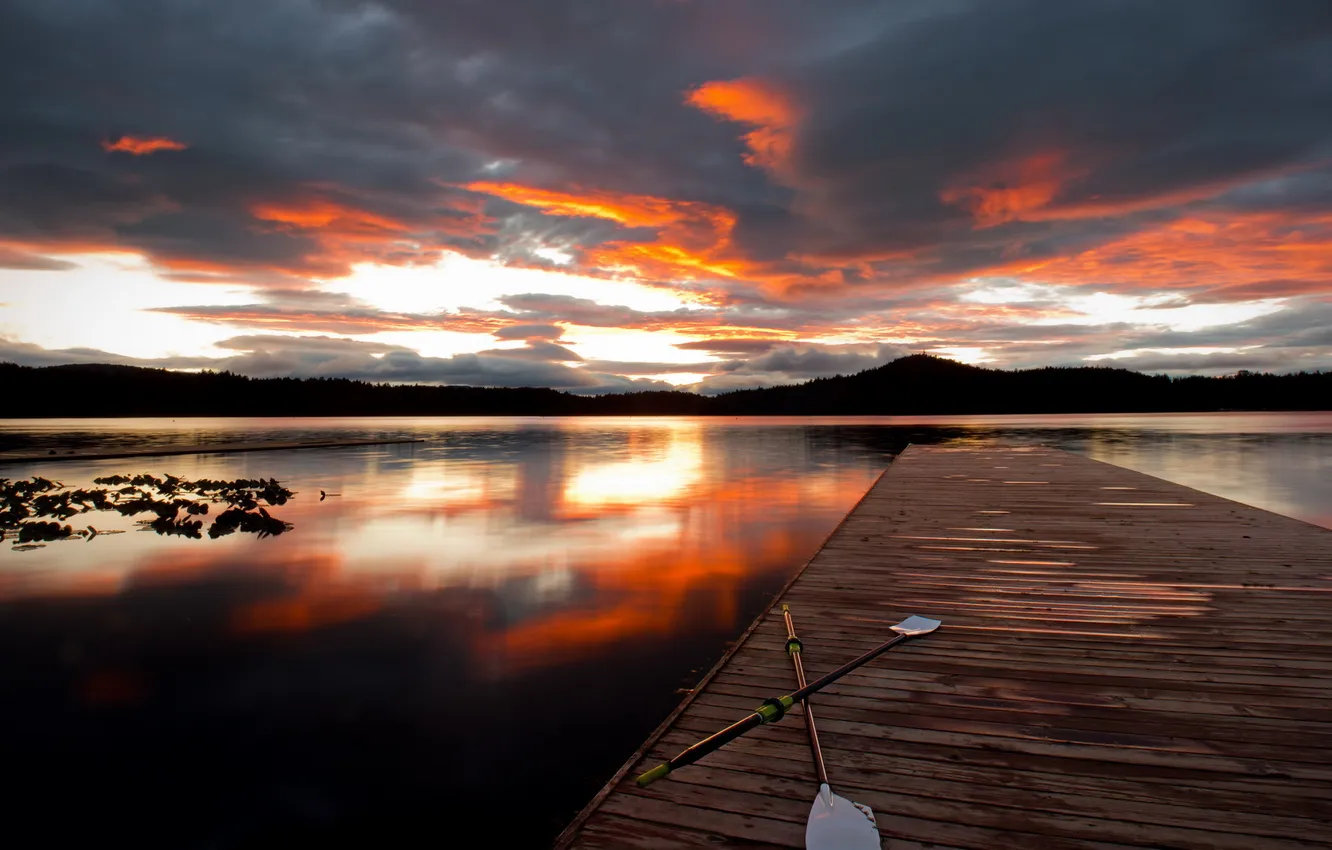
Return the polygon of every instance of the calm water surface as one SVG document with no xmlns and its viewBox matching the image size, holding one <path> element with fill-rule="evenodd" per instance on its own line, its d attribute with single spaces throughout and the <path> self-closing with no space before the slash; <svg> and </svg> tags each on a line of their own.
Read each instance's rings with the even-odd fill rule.
<svg viewBox="0 0 1332 850">
<path fill-rule="evenodd" d="M 11 780 L 4 806 L 11 830 L 40 827 L 51 845 L 120 835 L 144 847 L 224 848 L 302 844 L 449 846 L 460 818 L 494 817 L 508 827 L 508 846 L 544 846 L 712 663 L 908 442 L 996 441 L 1052 444 L 1332 528 L 1332 413 L 819 419 L 406 419 L 61 420 L 0 422 L 0 448 L 332 437 L 422 437 L 425 443 L 362 448 L 2 466 L 0 477 L 46 475 L 76 486 L 115 472 L 219 478 L 276 477 L 299 493 L 275 514 L 295 527 L 278 538 L 177 539 L 137 530 L 131 520 L 96 513 L 89 521 L 130 532 L 21 552 L 0 547 L 0 757 Z"/>
</svg>

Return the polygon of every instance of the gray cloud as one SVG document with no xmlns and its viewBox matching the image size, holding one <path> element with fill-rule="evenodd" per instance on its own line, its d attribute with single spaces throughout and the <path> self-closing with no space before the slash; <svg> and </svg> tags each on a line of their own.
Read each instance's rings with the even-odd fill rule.
<svg viewBox="0 0 1332 850">
<path fill-rule="evenodd" d="M 135 358 L 98 349 L 77 347 L 60 349 L 52 349 L 0 335 L 0 361 L 35 367 L 75 364 L 104 364 L 138 366 L 149 368 L 188 369 L 208 368 L 211 363 L 219 362 L 212 358 L 200 357 L 168 357 L 156 359 Z"/>
<path fill-rule="evenodd" d="M 1131 356 L 1104 361 L 1099 361 L 1099 365 L 1111 365 L 1143 372 L 1177 374 L 1228 374 L 1241 370 L 1283 373 L 1302 371 L 1326 371 L 1332 368 L 1332 356 L 1326 348 L 1307 348 L 1309 349 L 1262 350 L 1208 353 L 1167 353 L 1146 349 Z"/>
<path fill-rule="evenodd" d="M 297 331 L 354 335 L 371 334 L 389 330 L 445 330 L 476 333 L 499 332 L 507 320 L 502 313 L 471 311 L 429 313 L 404 313 L 385 311 L 345 294 L 309 289 L 266 289 L 259 292 L 261 301 L 245 305 L 205 305 L 153 308 L 152 312 L 166 313 L 215 324 Z"/>
<path fill-rule="evenodd" d="M 684 363 L 670 362 L 632 361 L 591 360 L 586 362 L 588 368 L 610 373 L 624 375 L 646 375 L 680 373 L 706 373 L 711 371 L 719 364 L 711 361 L 701 361 Z"/>
<path fill-rule="evenodd" d="M 29 252 L 17 250 L 0 245 L 0 269 L 40 271 L 59 271 L 72 269 L 78 267 L 76 263 L 43 256 Z"/>
<path fill-rule="evenodd" d="M 334 273 L 349 261 L 313 231 L 286 224 L 256 227 L 256 204 L 329 202 L 402 226 L 391 241 L 362 220 L 358 239 L 332 223 L 357 256 L 407 262 L 424 249 L 446 247 L 533 262 L 537 246 L 580 246 L 622 236 L 615 225 L 594 219 L 547 216 L 494 201 L 484 227 L 470 198 L 449 185 L 492 178 L 559 187 L 584 186 L 720 204 L 737 213 L 736 245 L 756 260 L 779 261 L 789 254 L 869 258 L 874 275 L 848 268 L 849 279 L 897 280 L 982 267 L 1006 257 L 1041 255 L 1133 228 L 1133 210 L 1174 206 L 1273 177 L 1265 191 L 1234 195 L 1235 207 L 1326 206 L 1327 158 L 1332 146 L 1332 79 L 1326 71 L 1332 16 L 1323 0 L 1134 2 L 1017 0 L 1006 4 L 923 0 L 874 7 L 855 2 L 624 3 L 619 0 L 520 0 L 494 7 L 459 0 L 208 4 L 153 0 L 127 5 L 11 0 L 0 13 L 0 75 L 22 83 L 0 92 L 7 129 L 0 140 L 0 233 L 32 239 L 100 240 L 145 250 L 161 260 Z M 706 81 L 742 76 L 769 78 L 789 90 L 802 112 L 786 169 L 776 177 L 744 164 L 743 128 L 684 105 L 682 94 Z M 1045 212 L 1078 220 L 1013 223 L 998 232 L 973 230 L 969 211 L 939 195 L 959 180 L 992 187 L 1014 179 L 1001 164 L 1056 149 L 1063 152 Z M 123 133 L 168 136 L 190 147 L 138 157 L 103 151 L 99 142 Z M 1126 221 L 1082 218 L 1089 205 L 1131 215 Z M 893 251 L 915 251 L 915 261 L 874 262 Z"/>
<path fill-rule="evenodd" d="M 177 316 L 240 327 L 355 336 L 387 330 L 451 329 L 530 341 L 524 349 L 480 351 L 484 365 L 411 364 L 405 354 L 346 349 L 348 369 L 505 378 L 525 360 L 535 380 L 568 381 L 572 352 L 533 327 L 681 328 L 710 338 L 682 348 L 751 357 L 714 380 L 775 381 L 820 373 L 834 354 L 760 340 L 763 330 L 890 337 L 895 326 L 929 325 L 944 283 L 1078 253 L 1189 217 L 1256 222 L 1261 233 L 1220 238 L 1218 250 L 1184 263 L 1157 245 L 1066 270 L 1062 283 L 1175 291 L 1217 302 L 1332 292 L 1332 271 L 1316 251 L 1332 242 L 1332 7 L 1324 0 L 1079 0 L 987 0 L 628 2 L 624 0 L 380 0 L 62 2 L 9 0 L 0 9 L 0 269 L 65 270 L 47 251 L 117 247 L 144 252 L 173 280 L 244 281 L 269 290 L 250 305 L 168 308 Z M 712 205 L 736 218 L 720 248 L 743 272 L 723 280 L 678 281 L 668 268 L 655 283 L 710 296 L 715 306 L 651 312 L 536 292 L 503 298 L 503 312 L 392 313 L 346 298 L 300 289 L 309 277 L 337 276 L 359 261 L 409 264 L 432 261 L 442 249 L 550 268 L 549 248 L 568 252 L 656 238 L 657 226 L 632 227 L 599 217 L 555 214 L 459 188 L 478 180 Z M 1188 333 L 1040 328 L 996 321 L 934 323 L 939 345 L 985 342 L 1006 362 L 1057 362 L 1124 346 L 1187 347 L 1241 341 L 1291 351 L 1327 348 L 1326 324 L 1287 329 L 1260 322 Z M 785 150 L 766 169 L 745 163 L 747 126 L 686 105 L 685 93 L 710 80 L 764 79 L 788 94 L 794 109 Z M 102 148 L 123 134 L 174 138 L 187 147 L 137 156 Z M 289 348 L 273 348 L 264 363 L 310 367 Z M 1245 257 L 1255 241 L 1306 249 Z"/>
<path fill-rule="evenodd" d="M 625 306 L 607 305 L 589 299 L 565 295 L 529 293 L 499 297 L 499 303 L 515 312 L 525 320 L 548 320 L 593 327 L 624 327 L 640 328 L 657 326 L 661 327 L 693 321 L 707 322 L 714 319 L 717 313 L 713 310 L 687 308 L 673 311 L 643 312 Z"/>
<path fill-rule="evenodd" d="M 585 394 L 671 388 L 669 384 L 567 366 L 558 361 L 579 358 L 558 346 L 461 354 L 450 357 L 427 357 L 402 346 L 334 337 L 262 335 L 237 336 L 217 343 L 217 347 L 235 354 L 219 357 L 132 358 L 100 350 L 79 348 L 54 350 L 0 336 L 0 361 L 32 366 L 105 363 L 151 368 L 224 370 L 252 377 L 336 377 L 387 383 L 410 383 L 505 387 L 547 387 Z"/>
<path fill-rule="evenodd" d="M 493 334 L 496 338 L 509 340 L 516 339 L 526 340 L 535 339 L 557 340 L 562 337 L 564 329 L 558 325 L 544 324 L 514 324 L 497 329 Z"/>
<path fill-rule="evenodd" d="M 478 353 L 484 355 L 546 361 L 581 361 L 583 358 L 568 348 L 548 341 L 537 339 L 530 339 L 525 346 L 518 348 L 484 350 Z"/>
<path fill-rule="evenodd" d="M 676 347 L 685 350 L 702 351 L 721 354 L 760 354 L 768 351 L 780 344 L 781 340 L 754 338 L 718 338 L 700 340 L 676 344 Z"/>
<path fill-rule="evenodd" d="M 798 383 L 817 377 L 852 374 L 882 365 L 911 352 L 903 347 L 883 344 L 856 344 L 834 345 L 796 344 L 779 346 L 751 358 L 726 360 L 712 366 L 713 374 L 699 382 L 693 389 L 705 395 L 733 390 Z"/>
</svg>

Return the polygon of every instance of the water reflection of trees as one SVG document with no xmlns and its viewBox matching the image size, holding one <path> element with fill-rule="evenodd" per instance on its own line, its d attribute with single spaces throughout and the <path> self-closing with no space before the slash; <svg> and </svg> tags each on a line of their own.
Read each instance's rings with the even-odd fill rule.
<svg viewBox="0 0 1332 850">
<path fill-rule="evenodd" d="M 132 476 L 116 475 L 93 479 L 94 487 L 73 488 L 40 476 L 14 481 L 0 478 L 0 542 L 13 535 L 16 540 L 15 551 L 25 551 L 42 547 L 48 542 L 79 539 L 90 540 L 120 530 L 99 530 L 92 525 L 77 529 L 64 521 L 99 510 L 129 517 L 152 514 L 152 519 L 139 520 L 139 525 L 160 535 L 200 539 L 204 533 L 202 516 L 209 515 L 211 505 L 227 505 L 210 523 L 206 533 L 212 540 L 238 531 L 255 534 L 261 538 L 279 535 L 291 529 L 291 525 L 270 515 L 265 506 L 284 506 L 295 494 L 274 479 L 192 480 L 168 475 L 161 477 L 145 474 Z"/>
</svg>

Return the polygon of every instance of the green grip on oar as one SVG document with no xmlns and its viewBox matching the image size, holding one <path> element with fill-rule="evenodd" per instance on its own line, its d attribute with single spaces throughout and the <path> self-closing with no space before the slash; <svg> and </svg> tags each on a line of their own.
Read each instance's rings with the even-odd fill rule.
<svg viewBox="0 0 1332 850">
<path fill-rule="evenodd" d="M 637 777 L 636 782 L 640 787 L 645 787 L 666 776 L 675 769 L 689 765 L 711 752 L 718 749 L 756 726 L 780 720 L 794 704 L 794 700 L 790 694 L 766 700 L 744 719 L 693 745 L 669 761 L 650 769 Z"/>
<path fill-rule="evenodd" d="M 893 638 L 813 682 L 804 685 L 795 692 L 766 700 L 754 711 L 741 720 L 698 742 L 663 764 L 644 773 L 636 780 L 640 786 L 646 786 L 682 767 L 689 765 L 760 725 L 779 721 L 795 703 L 819 691 L 882 654 L 904 640 L 931 633 L 941 625 L 940 621 L 914 615 L 891 628 L 896 634 Z M 793 629 L 788 629 L 789 637 L 794 637 Z"/>
<path fill-rule="evenodd" d="M 789 694 L 781 697 L 765 700 L 755 711 L 761 718 L 764 724 L 780 720 L 793 705 L 794 701 Z"/>
<path fill-rule="evenodd" d="M 662 763 L 638 776 L 636 780 L 636 784 L 641 787 L 645 787 L 662 778 L 668 775 L 671 771 L 669 763 Z"/>
</svg>

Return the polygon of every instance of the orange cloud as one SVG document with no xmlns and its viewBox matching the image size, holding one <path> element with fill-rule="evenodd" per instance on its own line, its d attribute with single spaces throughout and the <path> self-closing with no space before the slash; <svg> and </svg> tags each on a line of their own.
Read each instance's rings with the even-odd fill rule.
<svg viewBox="0 0 1332 850">
<path fill-rule="evenodd" d="M 779 170 L 788 161 L 793 143 L 794 128 L 801 116 L 801 111 L 789 95 L 771 82 L 752 77 L 708 82 L 686 93 L 685 103 L 718 118 L 755 127 L 742 137 L 751 152 L 744 157 L 746 164 L 774 171 Z"/>
<path fill-rule="evenodd" d="M 617 240 L 584 250 L 583 261 L 593 268 L 611 271 L 627 271 L 646 279 L 735 278 L 754 268 L 734 252 L 730 239 L 737 217 L 729 210 L 716 205 L 626 193 L 581 188 L 571 191 L 550 190 L 510 183 L 474 182 L 461 187 L 490 195 L 556 215 L 597 218 L 636 228 L 651 228 L 657 231 L 655 238 L 643 241 Z"/>
<path fill-rule="evenodd" d="M 973 215 L 978 229 L 990 227 L 1016 220 L 1027 220 L 1050 205 L 1067 183 L 1086 172 L 1068 166 L 1067 153 L 1055 150 L 988 167 L 943 190 L 939 197 L 944 203 L 962 207 Z"/>
<path fill-rule="evenodd" d="M 164 150 L 174 151 L 185 150 L 190 145 L 164 137 L 140 137 L 125 135 L 113 142 L 105 139 L 101 143 L 102 148 L 109 152 L 122 152 L 137 156 L 147 155 Z"/>
<path fill-rule="evenodd" d="M 375 234 L 387 232 L 402 232 L 409 229 L 404 223 L 384 216 L 321 198 L 315 198 L 296 201 L 274 202 L 256 204 L 250 208 L 251 214 L 259 219 L 304 230 L 333 230 L 348 234 Z"/>
<path fill-rule="evenodd" d="M 479 181 L 463 185 L 466 190 L 490 195 L 557 215 L 565 216 L 598 218 L 612 221 L 631 227 L 664 227 L 689 217 L 707 219 L 717 215 L 730 216 L 726 211 L 700 203 L 676 201 L 657 197 L 579 188 L 572 192 L 550 190 L 513 183 Z"/>
<path fill-rule="evenodd" d="M 406 314 L 374 311 L 366 313 L 267 308 L 260 305 L 248 305 L 231 308 L 160 308 L 160 311 L 198 321 L 226 324 L 236 323 L 257 327 L 290 331 L 312 331 L 350 335 L 397 331 L 446 330 L 456 332 L 489 334 L 513 322 L 513 317 L 489 316 L 473 313 L 443 313 L 436 315 Z"/>
<path fill-rule="evenodd" d="M 280 270 L 328 276 L 345 275 L 355 263 L 366 262 L 405 265 L 435 261 L 443 247 L 438 236 L 473 237 L 490 232 L 490 221 L 481 213 L 450 202 L 446 208 L 437 208 L 418 219 L 409 220 L 369 210 L 346 201 L 315 192 L 304 196 L 256 202 L 249 207 L 250 215 L 278 231 L 314 239 L 319 249 L 303 257 L 296 267 Z"/>
<path fill-rule="evenodd" d="M 1234 296 L 1242 290 L 1256 298 L 1324 291 L 1332 284 L 1332 215 L 1303 217 L 1287 213 L 1213 214 L 1196 215 L 1132 234 L 1073 255 L 1012 263 L 990 272 L 1017 275 L 1036 281 L 1069 284 L 1120 283 L 1158 289 L 1179 288 L 1224 288 Z"/>
</svg>

